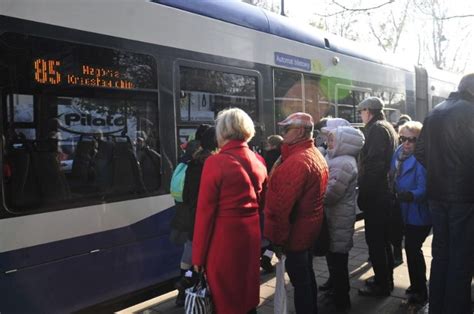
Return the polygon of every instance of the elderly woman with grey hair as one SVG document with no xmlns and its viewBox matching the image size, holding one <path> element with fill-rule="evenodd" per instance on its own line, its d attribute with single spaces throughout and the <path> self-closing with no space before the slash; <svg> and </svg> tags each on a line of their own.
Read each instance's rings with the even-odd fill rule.
<svg viewBox="0 0 474 314">
<path fill-rule="evenodd" d="M 205 162 L 201 180 L 196 213 L 193 243 L 193 262 L 196 271 L 206 273 L 216 313 L 253 313 L 259 302 L 260 272 L 260 231 L 259 220 L 260 198 L 267 176 L 266 167 L 249 148 L 247 143 L 255 134 L 254 124 L 249 116 L 242 110 L 234 108 L 225 110 L 219 113 L 216 122 L 216 135 L 220 152 L 208 158 Z"/>
</svg>

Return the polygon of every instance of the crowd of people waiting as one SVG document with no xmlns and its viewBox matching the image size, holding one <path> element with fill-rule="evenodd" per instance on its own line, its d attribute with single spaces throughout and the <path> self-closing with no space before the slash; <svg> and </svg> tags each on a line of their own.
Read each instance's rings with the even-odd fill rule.
<svg viewBox="0 0 474 314">
<path fill-rule="evenodd" d="M 471 313 L 471 282 L 474 265 L 474 73 L 463 77 L 456 92 L 430 112 L 423 125 L 403 114 L 395 127 L 384 118 L 384 101 L 375 97 L 366 98 L 356 106 L 364 125 L 361 131 L 342 118 L 324 118 L 315 127 L 324 140 L 316 147 L 313 137 L 315 126 L 311 114 L 295 112 L 279 123 L 280 135 L 269 136 L 264 158 L 250 149 L 248 143 L 255 133 L 254 123 L 245 112 L 236 108 L 224 110 L 217 115 L 215 126 L 203 125 L 198 128 L 195 140 L 188 143 L 186 153 L 179 161 L 187 166 L 181 202 L 177 202 L 177 212 L 172 224 L 172 241 L 185 246 L 181 266 L 183 278 L 176 284 L 179 291 L 176 304 L 182 306 L 184 302 L 184 290 L 194 284 L 199 274 L 205 273 L 216 313 L 255 313 L 259 302 L 260 266 L 267 272 L 273 272 L 271 261 L 274 253 L 279 258 L 286 256 L 285 267 L 294 290 L 295 313 L 317 313 L 317 287 L 313 265 L 313 248 L 324 222 L 329 234 L 329 247 L 326 257 L 329 273 L 329 280 L 320 286 L 320 290 L 330 290 L 336 312 L 348 312 L 351 307 L 348 264 L 348 255 L 352 247 L 357 205 L 363 213 L 366 241 L 374 274 L 358 292 L 360 296 L 388 297 L 394 288 L 393 268 L 402 262 L 402 243 L 403 234 L 410 284 L 407 293 L 409 303 L 423 304 L 429 301 L 429 313 Z M 428 290 L 425 263 L 422 246 L 433 228 L 432 253 L 433 257 Z"/>
</svg>

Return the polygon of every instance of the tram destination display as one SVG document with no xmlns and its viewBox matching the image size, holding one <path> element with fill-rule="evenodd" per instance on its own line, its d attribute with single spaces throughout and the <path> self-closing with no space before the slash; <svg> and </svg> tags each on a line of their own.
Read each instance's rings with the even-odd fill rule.
<svg viewBox="0 0 474 314">
<path fill-rule="evenodd" d="M 104 88 L 125 90 L 144 89 L 156 89 L 157 84 L 155 61 L 151 56 L 119 50 L 38 37 L 21 35 L 14 33 L 5 33 L 0 38 L 4 43 L 8 43 L 9 47 L 15 47 L 7 57 L 15 72 L 9 74 L 18 77 L 18 81 L 24 88 L 70 88 L 79 87 Z"/>
</svg>

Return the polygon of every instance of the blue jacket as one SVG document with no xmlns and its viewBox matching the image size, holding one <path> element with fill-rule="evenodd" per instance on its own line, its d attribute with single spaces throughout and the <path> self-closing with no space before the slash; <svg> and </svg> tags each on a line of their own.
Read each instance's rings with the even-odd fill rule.
<svg viewBox="0 0 474 314">
<path fill-rule="evenodd" d="M 431 214 L 428 207 L 426 196 L 426 170 L 415 158 L 413 154 L 403 162 L 401 171 L 398 177 L 395 178 L 394 188 L 397 193 L 410 191 L 414 196 L 414 201 L 410 202 L 400 202 L 401 213 L 405 224 L 416 225 L 431 225 L 432 221 Z M 394 175 L 396 170 L 396 164 L 397 156 L 402 152 L 402 146 L 400 145 L 394 153 L 391 164 L 391 174 Z"/>
</svg>

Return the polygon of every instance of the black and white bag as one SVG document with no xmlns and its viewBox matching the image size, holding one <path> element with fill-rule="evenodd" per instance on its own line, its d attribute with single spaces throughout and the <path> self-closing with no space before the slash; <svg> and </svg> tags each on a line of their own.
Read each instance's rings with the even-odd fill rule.
<svg viewBox="0 0 474 314">
<path fill-rule="evenodd" d="M 185 300 L 185 314 L 213 314 L 213 306 L 210 293 L 205 277 L 203 273 L 201 273 L 198 281 L 194 286 L 189 288 L 185 290 L 186 295 Z"/>
</svg>

